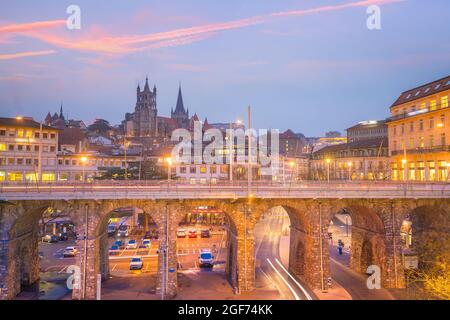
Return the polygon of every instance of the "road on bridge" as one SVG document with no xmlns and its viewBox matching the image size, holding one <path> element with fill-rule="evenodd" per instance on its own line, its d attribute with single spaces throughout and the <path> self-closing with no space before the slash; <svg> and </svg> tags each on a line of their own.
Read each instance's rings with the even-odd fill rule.
<svg viewBox="0 0 450 320">
<path fill-rule="evenodd" d="M 284 216 L 276 216 L 268 215 L 260 221 L 255 229 L 255 243 L 256 241 L 255 251 L 257 270 L 256 268 L 257 281 L 262 281 L 277 288 L 281 295 L 282 299 L 291 300 L 311 300 L 315 298 L 311 290 L 307 288 L 305 284 L 288 272 L 287 268 L 282 264 L 280 254 L 280 237 L 282 233 Z"/>
</svg>

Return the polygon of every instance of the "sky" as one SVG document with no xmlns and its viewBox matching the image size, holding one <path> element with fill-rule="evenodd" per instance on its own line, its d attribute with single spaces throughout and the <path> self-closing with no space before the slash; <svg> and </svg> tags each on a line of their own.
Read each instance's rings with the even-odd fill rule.
<svg viewBox="0 0 450 320">
<path fill-rule="evenodd" d="M 362 120 L 384 119 L 389 116 L 389 107 L 404 90 L 450 75 L 450 0 L 282 0 L 159 0 L 101 1 L 83 0 L 37 1 L 17 0 L 0 2 L 0 116 L 31 116 L 40 121 L 50 112 L 58 111 L 62 101 L 65 115 L 91 123 L 97 118 L 105 118 L 115 125 L 123 121 L 125 112 L 134 112 L 137 84 L 143 85 L 147 75 L 151 86 L 157 85 L 158 115 L 170 115 L 170 109 L 175 107 L 179 83 L 181 82 L 185 106 L 210 122 L 230 122 L 239 118 L 246 121 L 248 104 L 252 106 L 252 127 L 285 130 L 289 128 L 309 136 L 320 136 L 331 130 L 342 131 Z M 366 25 L 368 6 L 373 4 L 380 6 L 381 30 L 369 30 Z M 70 30 L 66 27 L 67 9 L 71 4 L 80 7 L 81 29 Z"/>
</svg>

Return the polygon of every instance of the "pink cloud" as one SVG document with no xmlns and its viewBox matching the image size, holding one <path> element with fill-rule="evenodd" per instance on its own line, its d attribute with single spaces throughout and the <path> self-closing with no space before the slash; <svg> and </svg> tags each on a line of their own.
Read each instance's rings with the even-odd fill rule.
<svg viewBox="0 0 450 320">
<path fill-rule="evenodd" d="M 43 51 L 34 51 L 24 52 L 9 54 L 0 54 L 0 60 L 8 60 L 21 58 L 28 57 L 41 56 L 54 54 L 58 51 L 52 50 L 45 50 Z"/>
<path fill-rule="evenodd" d="M 197 26 L 176 29 L 169 31 L 140 35 L 116 36 L 110 35 L 105 31 L 93 28 L 87 33 L 85 33 L 81 36 L 73 36 L 69 33 L 62 33 L 63 29 L 58 30 L 58 34 L 51 32 L 56 27 L 61 27 L 65 22 L 60 20 L 22 24 L 16 24 L 0 27 L 0 35 L 20 34 L 37 39 L 57 47 L 73 50 L 88 52 L 93 52 L 103 54 L 113 54 L 122 55 L 141 51 L 189 44 L 198 41 L 206 39 L 219 32 L 238 29 L 242 28 L 271 22 L 283 18 L 294 16 L 299 16 L 324 12 L 336 11 L 354 7 L 362 7 L 374 4 L 381 5 L 400 2 L 405 0 L 363 0 L 365 1 L 351 2 L 338 5 L 317 7 L 312 9 L 296 10 L 275 13 L 219 23 L 213 23 Z"/>
</svg>

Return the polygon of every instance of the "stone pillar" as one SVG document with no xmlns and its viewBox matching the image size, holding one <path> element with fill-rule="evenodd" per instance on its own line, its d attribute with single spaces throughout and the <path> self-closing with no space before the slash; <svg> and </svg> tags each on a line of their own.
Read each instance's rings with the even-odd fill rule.
<svg viewBox="0 0 450 320">
<path fill-rule="evenodd" d="M 168 206 L 167 206 L 158 214 L 159 218 L 158 224 L 160 244 L 158 259 L 158 268 L 156 292 L 157 294 L 164 295 L 164 299 L 170 299 L 176 296 L 178 283 L 178 276 L 177 272 L 178 266 L 176 234 L 178 223 L 178 211 Z"/>
<path fill-rule="evenodd" d="M 9 300 L 15 297 L 20 291 L 20 282 L 18 286 L 16 280 L 15 282 L 16 275 L 18 272 L 18 266 L 14 263 L 14 259 L 11 258 L 9 253 L 14 252 L 13 243 L 9 242 L 8 239 L 1 239 L 0 242 L 0 300 Z"/>
<path fill-rule="evenodd" d="M 25 236 L 21 238 L 19 242 L 21 250 L 19 248 L 20 256 L 20 273 L 20 284 L 24 286 L 28 286 L 34 284 L 39 280 L 40 276 L 40 263 L 39 259 L 38 238 L 38 230 L 33 230 L 32 232 Z"/>
<path fill-rule="evenodd" d="M 104 234 L 100 236 L 99 242 L 100 246 L 100 268 L 102 277 L 102 281 L 104 281 L 108 279 L 110 275 L 109 260 L 109 247 L 108 234 L 106 231 Z"/>
<path fill-rule="evenodd" d="M 405 214 L 405 209 L 398 205 L 392 202 L 388 217 L 389 218 L 384 221 L 386 234 L 385 233 L 386 253 L 386 269 L 382 276 L 382 286 L 386 288 L 405 288 L 405 283 L 404 268 L 402 262 L 402 256 L 400 228 L 400 224 Z"/>
<path fill-rule="evenodd" d="M 234 286 L 237 288 L 239 293 L 243 293 L 251 291 L 255 289 L 255 267 L 254 246 L 254 242 L 253 229 L 251 230 L 247 230 L 247 237 L 243 234 L 237 237 L 236 238 L 236 265 L 235 272 L 236 270 L 235 282 Z"/>
<path fill-rule="evenodd" d="M 144 228 L 144 232 L 148 232 L 149 230 L 149 224 L 148 213 L 144 211 L 143 214 L 143 220 Z"/>
<path fill-rule="evenodd" d="M 92 300 L 96 299 L 97 287 L 97 278 L 98 274 L 102 273 L 100 252 L 101 244 L 101 236 L 96 236 L 96 231 L 98 224 L 97 208 L 92 205 L 80 205 L 77 215 L 79 218 L 77 225 L 78 237 L 76 245 L 80 253 L 77 257 L 77 265 L 79 268 L 79 285 L 74 287 L 72 294 L 72 298 L 78 300 Z M 106 270 L 103 266 L 103 271 L 106 275 Z"/>
</svg>

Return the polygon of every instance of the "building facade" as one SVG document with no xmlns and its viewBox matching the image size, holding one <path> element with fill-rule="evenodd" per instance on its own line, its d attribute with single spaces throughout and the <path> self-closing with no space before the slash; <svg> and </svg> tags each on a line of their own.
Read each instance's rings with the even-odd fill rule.
<svg viewBox="0 0 450 320">
<path fill-rule="evenodd" d="M 35 182 L 41 180 L 44 182 L 50 182 L 55 180 L 55 174 L 57 163 L 58 135 L 58 130 L 54 128 L 38 123 L 31 118 L 23 117 L 15 118 L 0 118 L 0 182 Z M 39 165 L 39 159 L 41 160 Z"/>
<path fill-rule="evenodd" d="M 347 133 L 347 141 L 352 142 L 362 140 L 374 139 L 379 138 L 387 138 L 388 136 L 387 129 L 387 125 L 385 120 L 371 120 L 365 121 L 360 122 L 356 125 L 346 129 Z"/>
<path fill-rule="evenodd" d="M 389 179 L 390 175 L 389 168 L 389 156 L 387 139 L 376 139 L 362 140 L 343 144 L 328 146 L 321 149 L 313 153 L 310 163 L 310 178 L 314 180 L 382 180 Z"/>
<path fill-rule="evenodd" d="M 450 110 L 449 106 L 450 84 L 450 76 L 441 79 L 404 92 L 397 99 L 390 108 L 391 117 L 387 121 L 389 138 L 390 162 L 393 180 L 424 181 L 449 181 L 450 147 L 449 139 L 450 133 Z"/>
</svg>

